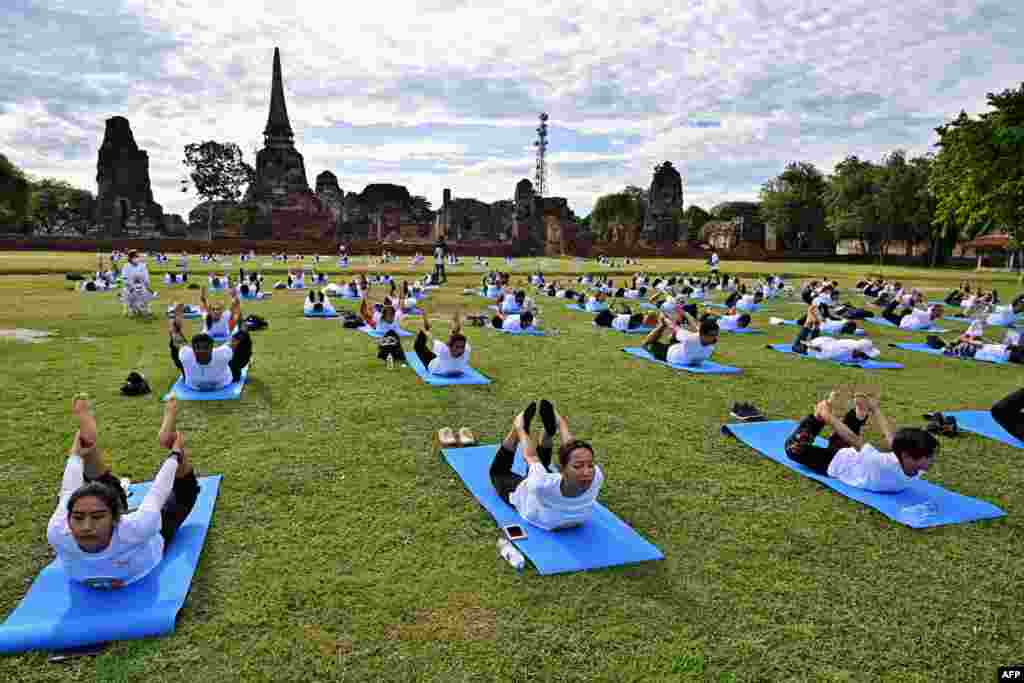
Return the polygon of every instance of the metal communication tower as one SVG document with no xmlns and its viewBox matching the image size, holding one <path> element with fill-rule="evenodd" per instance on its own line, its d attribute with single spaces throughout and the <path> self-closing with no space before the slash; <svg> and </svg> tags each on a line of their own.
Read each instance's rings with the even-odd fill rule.
<svg viewBox="0 0 1024 683">
<path fill-rule="evenodd" d="M 538 137 L 534 144 L 537 149 L 536 156 L 535 181 L 535 195 L 538 197 L 544 197 L 547 191 L 546 180 L 546 162 L 545 157 L 547 146 L 547 121 L 549 117 L 547 113 L 541 113 L 539 117 L 541 123 L 537 128 Z"/>
</svg>

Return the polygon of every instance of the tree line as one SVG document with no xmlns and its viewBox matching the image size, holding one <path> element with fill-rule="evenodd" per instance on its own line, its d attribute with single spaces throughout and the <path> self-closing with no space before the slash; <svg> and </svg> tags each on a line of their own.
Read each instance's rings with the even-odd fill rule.
<svg viewBox="0 0 1024 683">
<path fill-rule="evenodd" d="M 835 246 L 842 240 L 855 240 L 864 254 L 885 256 L 895 242 L 912 249 L 925 244 L 928 265 L 942 265 L 951 255 L 956 242 L 999 231 L 1010 235 L 1010 249 L 1024 249 L 1024 82 L 1019 88 L 986 95 L 991 110 L 973 118 L 962 110 L 955 119 L 935 129 L 938 135 L 937 151 L 909 159 L 904 150 L 895 150 L 875 162 L 850 154 L 827 175 L 810 162 L 794 161 L 760 187 L 760 217 L 788 250 L 801 251 L 816 236 L 827 236 Z M 628 185 L 623 191 L 601 196 L 583 222 L 598 239 L 606 238 L 614 226 L 642 225 L 647 208 L 647 191 Z M 699 206 L 691 205 L 680 216 L 693 238 L 711 216 Z"/>
</svg>

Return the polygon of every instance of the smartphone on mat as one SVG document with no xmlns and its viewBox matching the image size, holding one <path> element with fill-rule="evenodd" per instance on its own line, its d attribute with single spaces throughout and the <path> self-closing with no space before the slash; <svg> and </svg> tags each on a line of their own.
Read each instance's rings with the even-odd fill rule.
<svg viewBox="0 0 1024 683">
<path fill-rule="evenodd" d="M 524 528 L 519 525 L 509 525 L 502 528 L 507 538 L 511 541 L 523 540 L 527 538 L 527 534 Z"/>
</svg>

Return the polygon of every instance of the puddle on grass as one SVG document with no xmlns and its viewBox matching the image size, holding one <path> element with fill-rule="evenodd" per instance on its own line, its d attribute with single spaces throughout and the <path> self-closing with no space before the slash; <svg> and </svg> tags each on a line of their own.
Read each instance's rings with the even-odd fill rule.
<svg viewBox="0 0 1024 683">
<path fill-rule="evenodd" d="M 18 328 L 14 329 L 0 329 L 0 339 L 10 339 L 15 341 L 31 343 L 42 343 L 52 341 L 51 333 L 47 331 L 29 329 L 27 328 Z"/>
</svg>

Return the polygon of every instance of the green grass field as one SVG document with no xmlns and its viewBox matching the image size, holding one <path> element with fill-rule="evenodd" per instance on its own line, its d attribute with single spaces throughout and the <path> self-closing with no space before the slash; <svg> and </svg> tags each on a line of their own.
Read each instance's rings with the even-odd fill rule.
<svg viewBox="0 0 1024 683">
<path fill-rule="evenodd" d="M 588 315 L 565 310 L 563 300 L 538 298 L 551 337 L 510 337 L 469 327 L 474 366 L 495 381 L 489 386 L 428 387 L 409 369 L 386 370 L 371 339 L 334 322 L 302 318 L 300 292 L 276 292 L 269 302 L 244 302 L 243 311 L 268 318 L 270 329 L 254 334 L 256 365 L 240 402 L 181 403 L 180 422 L 200 471 L 225 477 L 198 571 L 173 636 L 115 644 L 100 657 L 51 666 L 39 652 L 0 659 L 0 680 L 16 681 L 246 680 L 251 681 L 992 681 L 997 666 L 1021 661 L 1024 632 L 1020 507 L 1024 501 L 1021 451 L 970 434 L 944 441 L 928 480 L 1005 508 L 1008 518 L 920 531 L 906 528 L 755 453 L 719 431 L 734 400 L 751 400 L 774 419 L 798 419 L 835 384 L 880 386 L 886 411 L 898 424 L 920 426 L 924 411 L 985 408 L 1020 385 L 1024 369 L 945 359 L 890 349 L 887 342 L 919 340 L 924 336 L 868 327 L 883 355 L 907 368 L 873 373 L 774 354 L 764 344 L 791 340 L 796 328 L 769 327 L 768 315 L 800 313 L 797 305 L 778 303 L 754 318 L 767 335 L 723 336 L 714 358 L 745 369 L 741 376 L 692 376 L 630 358 L 619 350 L 641 340 L 593 328 Z M 0 619 L 14 609 L 39 571 L 53 558 L 44 538 L 72 433 L 70 398 L 78 390 L 93 396 L 103 446 L 118 475 L 150 480 L 164 455 L 156 441 L 164 392 L 177 375 L 167 353 L 166 320 L 126 320 L 114 293 L 81 295 L 61 273 L 94 268 L 96 255 L 2 253 L 0 262 L 0 329 L 49 330 L 49 340 L 32 344 L 1 338 L 0 479 Z M 470 426 L 485 443 L 500 440 L 517 410 L 541 396 L 551 399 L 580 436 L 592 440 L 607 478 L 600 500 L 665 553 L 663 562 L 543 578 L 530 569 L 518 576 L 495 552 L 496 526 L 433 447 L 433 433 L 441 426 Z M 1007 300 L 1017 291 L 1012 273 L 886 268 L 883 273 L 940 292 L 965 278 L 993 284 Z M 450 311 L 482 312 L 488 302 L 460 291 L 479 282 L 481 272 L 464 265 L 426 302 L 443 332 Z M 846 288 L 874 267 L 724 262 L 723 271 L 836 277 Z M 142 371 L 155 391 L 145 398 L 123 398 L 117 390 L 130 370 Z M 176 298 L 195 303 L 198 292 L 158 285 L 157 313 Z M 628 270 L 703 271 L 700 262 L 652 261 Z M 603 268 L 551 259 L 542 267 L 566 277 Z M 373 272 L 412 273 L 406 261 Z M 515 272 L 533 271 L 538 261 L 516 261 Z"/>
</svg>

